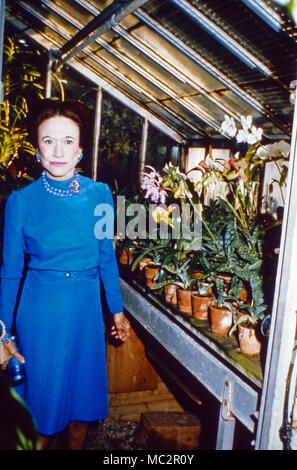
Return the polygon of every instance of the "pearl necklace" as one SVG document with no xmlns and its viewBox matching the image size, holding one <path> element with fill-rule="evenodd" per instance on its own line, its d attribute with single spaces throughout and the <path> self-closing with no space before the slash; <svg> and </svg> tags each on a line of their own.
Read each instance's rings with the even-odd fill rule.
<svg viewBox="0 0 297 470">
<path fill-rule="evenodd" d="M 45 190 L 52 194 L 56 196 L 65 197 L 69 197 L 80 193 L 80 190 L 79 175 L 76 169 L 74 172 L 74 175 L 69 184 L 68 185 L 68 189 L 62 189 L 51 185 L 46 178 L 46 176 L 45 169 L 42 173 L 41 178 L 42 183 Z"/>
</svg>

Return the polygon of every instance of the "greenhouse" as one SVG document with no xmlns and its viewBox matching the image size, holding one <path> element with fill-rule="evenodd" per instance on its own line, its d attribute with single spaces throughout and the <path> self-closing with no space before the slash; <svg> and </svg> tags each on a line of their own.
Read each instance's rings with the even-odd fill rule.
<svg viewBox="0 0 297 470">
<path fill-rule="evenodd" d="M 74 442 L 79 441 L 80 423 L 89 423 L 88 429 L 82 426 L 83 450 L 167 451 L 230 450 L 297 450 L 297 342 L 296 238 L 297 224 L 296 113 L 297 1 L 291 0 L 0 0 L 1 12 L 0 37 L 1 110 L 0 147 L 1 258 L 0 335 L 1 397 L 0 449 L 65 449 L 63 432 L 74 423 Z M 20 353 L 25 356 L 25 381 L 16 385 L 8 381 L 9 365 L 15 353 L 8 333 L 15 334 Z M 101 342 L 97 339 L 97 323 L 92 314 L 102 307 Z M 51 377 L 52 367 L 34 358 L 43 355 L 59 365 Z"/>
</svg>

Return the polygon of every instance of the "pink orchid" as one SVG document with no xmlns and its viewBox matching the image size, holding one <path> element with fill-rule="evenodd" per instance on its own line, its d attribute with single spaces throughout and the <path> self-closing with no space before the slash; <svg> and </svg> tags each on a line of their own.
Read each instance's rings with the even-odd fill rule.
<svg viewBox="0 0 297 470">
<path fill-rule="evenodd" d="M 157 171 L 152 167 L 146 164 L 146 167 L 152 170 L 150 173 L 142 173 L 144 176 L 141 184 L 141 188 L 145 191 L 144 197 L 147 199 L 151 199 L 153 202 L 158 203 L 158 202 L 165 203 L 167 195 L 167 191 L 161 186 L 163 179 Z"/>
</svg>

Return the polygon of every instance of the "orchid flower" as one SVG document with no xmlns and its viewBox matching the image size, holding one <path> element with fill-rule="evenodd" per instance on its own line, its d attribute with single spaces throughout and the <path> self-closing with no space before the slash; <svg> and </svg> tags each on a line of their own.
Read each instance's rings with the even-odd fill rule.
<svg viewBox="0 0 297 470">
<path fill-rule="evenodd" d="M 260 157 L 259 158 L 264 160 L 269 158 L 270 157 L 277 157 L 282 155 L 286 158 L 290 157 L 289 156 L 290 150 L 290 145 L 287 141 L 281 140 L 265 146 L 260 146 L 257 150 L 256 154 Z"/>
<path fill-rule="evenodd" d="M 236 139 L 238 143 L 244 143 L 248 141 L 249 133 L 250 132 L 246 129 L 240 129 L 237 134 Z"/>
<path fill-rule="evenodd" d="M 240 116 L 240 119 L 242 128 L 238 130 L 237 129 L 233 118 L 225 115 L 224 120 L 221 125 L 220 130 L 221 133 L 227 135 L 232 138 L 235 137 L 238 143 L 248 143 L 249 145 L 253 145 L 261 140 L 263 132 L 263 129 L 255 127 L 252 123 L 252 116 L 248 115 L 249 116 Z"/>
<path fill-rule="evenodd" d="M 147 199 L 151 199 L 153 202 L 158 203 L 158 202 L 165 203 L 167 195 L 167 193 L 165 189 L 161 187 L 163 179 L 160 175 L 152 166 L 146 165 L 146 167 L 152 170 L 150 173 L 142 173 L 144 176 L 141 184 L 141 188 L 145 191 L 144 197 Z"/>
<path fill-rule="evenodd" d="M 171 214 L 174 208 L 174 206 L 169 206 L 167 210 L 161 207 L 157 206 L 152 212 L 152 215 L 154 219 L 157 223 L 164 222 L 172 227 L 173 227 L 172 219 L 170 218 L 170 214 Z"/>
<path fill-rule="evenodd" d="M 224 116 L 224 120 L 222 123 L 220 128 L 220 132 L 223 134 L 225 134 L 232 138 L 236 136 L 237 130 L 234 119 L 232 118 L 227 115 Z"/>
<path fill-rule="evenodd" d="M 243 129 L 245 130 L 249 130 L 251 128 L 252 122 L 252 118 L 249 114 L 248 116 L 241 116 L 241 124 Z"/>
<path fill-rule="evenodd" d="M 251 131 L 251 132 L 248 137 L 247 142 L 248 144 L 252 145 L 258 142 L 262 139 L 263 129 L 261 128 L 257 128 L 254 126 L 252 126 Z"/>
<path fill-rule="evenodd" d="M 237 142 L 240 143 L 248 143 L 249 145 L 253 145 L 259 141 L 261 140 L 263 132 L 263 128 L 257 128 L 256 126 L 252 125 L 252 120 L 251 116 L 246 116 L 248 117 L 241 116 L 242 129 L 238 131 L 236 138 Z"/>
</svg>

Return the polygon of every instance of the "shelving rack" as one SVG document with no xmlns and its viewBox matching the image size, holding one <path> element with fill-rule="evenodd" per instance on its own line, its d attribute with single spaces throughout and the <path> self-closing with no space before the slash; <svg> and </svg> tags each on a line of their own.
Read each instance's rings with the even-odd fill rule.
<svg viewBox="0 0 297 470">
<path fill-rule="evenodd" d="M 220 339 L 219 335 L 207 334 L 191 325 L 188 321 L 163 304 L 155 295 L 147 293 L 146 289 L 133 279 L 125 280 L 121 277 L 121 286 L 125 308 L 133 318 L 137 320 L 148 333 L 156 340 L 199 382 L 221 403 L 218 427 L 216 449 L 232 449 L 234 437 L 235 424 L 238 419 L 251 433 L 255 433 L 260 394 L 262 384 L 261 369 L 258 357 L 254 359 L 247 359 L 245 368 L 225 347 L 220 345 L 224 340 Z M 229 340 L 232 350 L 236 349 L 236 340 Z"/>
</svg>

